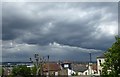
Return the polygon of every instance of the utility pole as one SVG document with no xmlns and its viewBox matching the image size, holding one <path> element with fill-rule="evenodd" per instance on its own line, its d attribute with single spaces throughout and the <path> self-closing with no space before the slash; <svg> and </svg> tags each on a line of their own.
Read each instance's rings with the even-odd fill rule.
<svg viewBox="0 0 120 77">
<path fill-rule="evenodd" d="M 39 66 L 38 62 L 39 60 L 39 55 L 37 54 L 34 55 L 36 62 L 36 66 L 37 70 L 36 73 L 36 77 L 38 76 L 38 72 Z"/>
<path fill-rule="evenodd" d="M 37 70 L 36 71 L 36 77 L 38 77 L 38 73 L 41 68 L 39 68 L 39 62 L 40 58 L 39 60 L 39 54 L 34 54 L 34 57 L 35 61 L 32 60 L 32 58 L 30 58 L 30 61 L 35 65 Z"/>
<path fill-rule="evenodd" d="M 49 77 L 50 74 L 49 69 L 49 55 L 47 56 L 48 60 L 48 77 Z"/>
<path fill-rule="evenodd" d="M 92 63 L 92 59 L 91 52 L 89 52 L 89 62 L 88 66 L 89 74 L 92 75 L 92 68 L 91 67 Z"/>
<path fill-rule="evenodd" d="M 92 60 L 91 59 L 91 52 L 89 53 L 90 57 L 90 64 Z"/>
<path fill-rule="evenodd" d="M 36 70 L 37 68 L 36 73 L 36 77 L 38 77 L 39 73 L 40 70 L 40 74 L 42 77 L 43 73 L 43 65 L 45 61 L 45 57 L 43 56 L 39 56 L 39 54 L 34 54 L 35 61 L 32 60 L 32 58 L 30 58 L 30 61 L 36 65 Z M 48 77 L 49 75 L 49 54 L 46 58 L 48 59 Z"/>
</svg>

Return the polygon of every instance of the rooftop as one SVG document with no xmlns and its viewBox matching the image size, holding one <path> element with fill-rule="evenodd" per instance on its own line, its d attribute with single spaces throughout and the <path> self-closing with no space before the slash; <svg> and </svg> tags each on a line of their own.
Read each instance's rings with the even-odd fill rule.
<svg viewBox="0 0 120 77">
<path fill-rule="evenodd" d="M 43 65 L 43 71 L 49 71 L 47 70 L 52 71 L 57 71 L 61 70 L 60 65 L 56 63 L 47 63 Z"/>
<path fill-rule="evenodd" d="M 105 58 L 105 55 L 103 54 L 97 57 L 98 58 Z"/>
</svg>

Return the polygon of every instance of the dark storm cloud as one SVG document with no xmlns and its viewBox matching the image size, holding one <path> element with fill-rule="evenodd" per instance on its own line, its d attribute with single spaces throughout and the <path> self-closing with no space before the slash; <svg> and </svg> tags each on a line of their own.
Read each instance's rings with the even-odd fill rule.
<svg viewBox="0 0 120 77">
<path fill-rule="evenodd" d="M 90 2 L 70 3 L 32 3 L 28 2 L 28 3 L 23 2 L 19 3 L 5 2 L 4 4 L 3 2 L 2 13 L 2 25 L 3 23 L 2 32 L 2 40 L 8 43 L 11 43 L 11 40 L 16 42 L 17 44 L 21 44 L 36 45 L 29 51 L 30 55 L 35 52 L 32 51 L 39 49 L 39 45 L 44 52 L 42 53 L 45 53 L 49 51 L 50 47 L 46 47 L 46 48 L 40 46 L 46 46 L 50 43 L 56 42 L 57 43 L 61 45 L 64 45 L 72 47 L 84 48 L 89 50 L 90 49 L 96 49 L 97 51 L 101 50 L 105 51 L 108 47 L 110 47 L 115 40 L 114 39 L 114 35 L 117 34 L 117 18 L 118 14 L 117 9 L 117 3 L 113 2 L 112 3 L 108 2 L 100 2 L 102 3 L 94 2 Z M 9 47 L 5 47 L 4 49 L 3 47 L 4 54 L 7 54 L 4 57 L 8 54 L 13 51 L 15 52 L 14 55 L 18 55 L 20 54 L 19 50 L 18 53 L 14 47 L 12 51 L 9 50 Z M 70 51 L 69 58 L 71 57 L 73 53 L 77 56 L 77 51 L 82 51 L 78 49 L 76 50 L 67 50 L 63 48 L 61 51 Z M 23 50 L 25 54 L 29 50 Z M 62 56 L 56 54 L 59 58 Z M 55 56 L 54 53 L 53 56 Z M 57 50 L 56 53 L 58 52 Z"/>
</svg>

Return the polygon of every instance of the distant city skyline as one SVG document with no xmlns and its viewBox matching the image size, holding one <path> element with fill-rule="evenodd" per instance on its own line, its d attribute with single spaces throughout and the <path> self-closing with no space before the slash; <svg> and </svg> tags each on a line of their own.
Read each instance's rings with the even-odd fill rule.
<svg viewBox="0 0 120 77">
<path fill-rule="evenodd" d="M 95 61 L 97 56 L 98 56 L 105 52 L 112 44 L 115 40 L 114 36 L 118 34 L 118 3 L 116 2 L 60 2 L 62 3 L 52 2 L 47 3 L 41 2 L 4 2 L 2 5 L 2 45 L 2 55 L 3 61 L 29 61 L 29 57 L 33 57 L 36 52 L 42 56 L 46 55 L 50 55 L 50 59 L 53 60 L 63 60 L 84 61 L 89 61 L 89 53 L 92 53 L 92 60 Z"/>
</svg>

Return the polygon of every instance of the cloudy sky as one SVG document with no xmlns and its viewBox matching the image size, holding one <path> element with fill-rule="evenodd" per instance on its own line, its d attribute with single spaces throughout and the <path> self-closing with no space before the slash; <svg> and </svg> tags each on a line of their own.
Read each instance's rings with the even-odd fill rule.
<svg viewBox="0 0 120 77">
<path fill-rule="evenodd" d="M 3 44 L 2 47 L 2 53 L 3 61 L 29 61 L 29 57 L 31 57 L 36 53 L 40 54 L 42 56 L 50 55 L 50 59 L 58 61 L 59 60 L 64 60 L 85 61 L 89 61 L 89 52 L 93 53 L 92 54 L 92 60 L 95 61 L 96 57 L 100 55 L 104 52 L 110 47 L 111 47 L 112 43 L 115 42 L 114 36 L 117 35 L 118 31 L 118 3 L 116 2 L 76 2 L 78 3 L 73 2 L 59 3 L 51 2 L 47 3 L 39 2 L 4 2 L 2 6 L 2 39 L 1 39 Z"/>
</svg>

